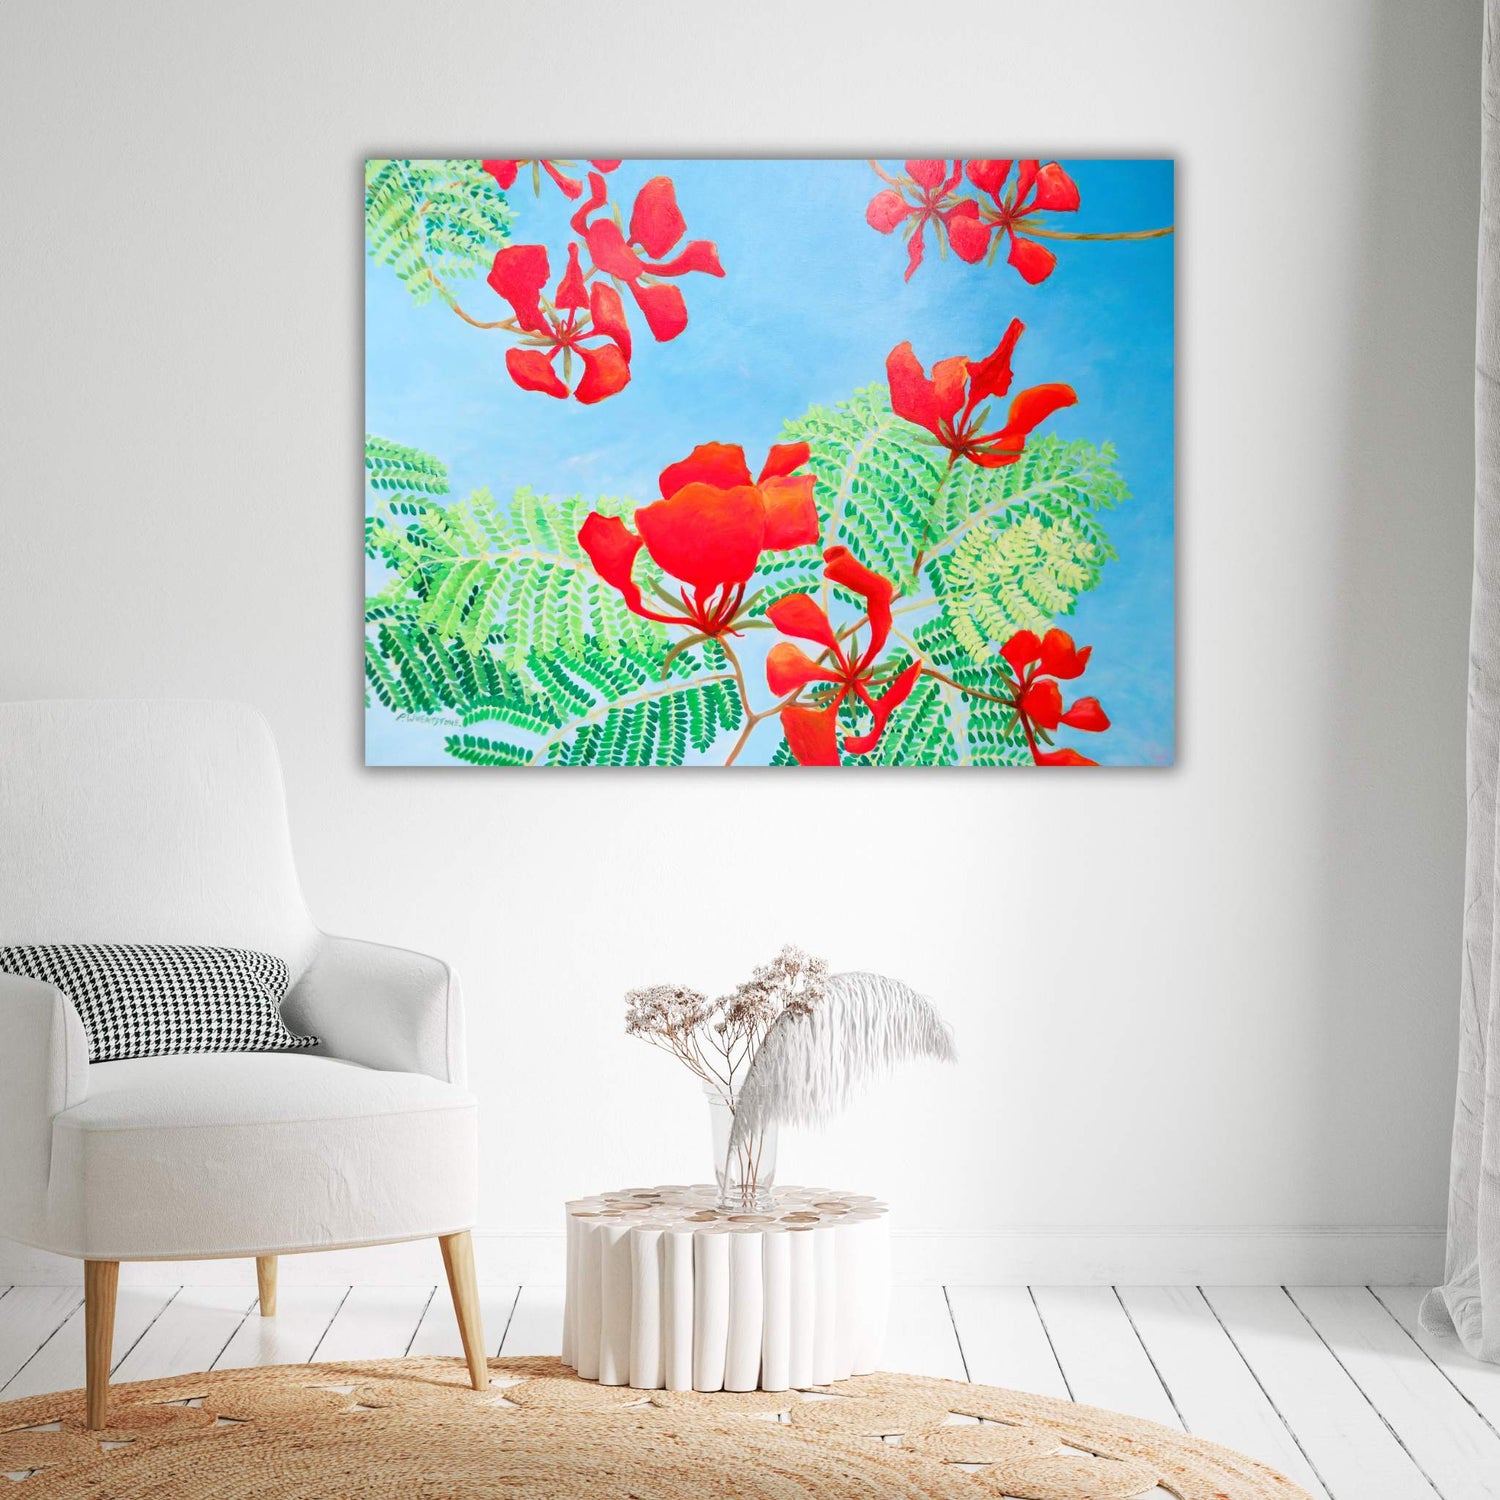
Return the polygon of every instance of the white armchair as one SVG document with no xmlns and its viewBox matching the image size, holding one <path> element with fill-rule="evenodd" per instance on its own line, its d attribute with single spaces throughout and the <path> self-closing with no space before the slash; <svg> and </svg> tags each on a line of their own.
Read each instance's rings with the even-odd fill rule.
<svg viewBox="0 0 1500 1500">
<path fill-rule="evenodd" d="M 476 1204 L 477 1104 L 465 1090 L 461 1002 L 456 976 L 440 959 L 318 932 L 305 909 L 294 867 L 276 747 L 264 719 L 248 708 L 221 703 L 48 701 L 0 704 L 0 944 L 81 942 L 203 943 L 272 952 L 287 960 L 293 982 L 282 1011 L 292 1030 L 321 1037 L 317 1050 L 188 1054 L 88 1064 L 85 1034 L 71 1001 L 51 985 L 0 973 L 0 1235 L 84 1261 L 89 1425 L 105 1426 L 115 1294 L 120 1261 L 255 1256 L 264 1315 L 273 1315 L 278 1254 L 438 1237 L 475 1388 L 488 1380 L 470 1236 Z"/>
</svg>

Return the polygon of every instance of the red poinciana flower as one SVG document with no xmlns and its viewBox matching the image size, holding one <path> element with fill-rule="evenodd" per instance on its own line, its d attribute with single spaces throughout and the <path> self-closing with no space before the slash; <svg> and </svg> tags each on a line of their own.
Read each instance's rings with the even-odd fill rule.
<svg viewBox="0 0 1500 1500">
<path fill-rule="evenodd" d="M 824 553 L 826 577 L 864 598 L 870 634 L 863 652 L 858 652 L 857 638 L 851 636 L 846 650 L 823 609 L 805 592 L 790 595 L 768 608 L 768 618 L 784 634 L 819 644 L 832 661 L 824 666 L 789 642 L 778 642 L 767 655 L 767 685 L 780 697 L 819 682 L 835 688 L 827 702 L 815 707 L 790 704 L 781 709 L 780 718 L 789 747 L 800 765 L 838 765 L 840 761 L 837 732 L 839 708 L 851 693 L 870 710 L 875 722 L 867 734 L 845 736 L 844 749 L 851 754 L 867 754 L 874 750 L 892 713 L 909 695 L 922 671 L 920 660 L 912 663 L 887 684 L 878 697 L 872 690 L 876 660 L 890 636 L 893 584 L 857 561 L 845 546 L 835 546 Z"/>
<path fill-rule="evenodd" d="M 909 280 L 924 258 L 926 227 L 932 224 L 941 244 L 945 228 L 951 237 L 955 219 L 978 215 L 979 208 L 973 199 L 952 199 L 951 195 L 962 179 L 964 162 L 955 159 L 950 166 L 947 160 L 909 160 L 904 163 L 907 175 L 893 180 L 894 185 L 878 192 L 867 206 L 866 217 L 869 225 L 884 234 L 891 234 L 902 224 L 911 221 L 906 231 L 909 259 L 904 279 Z"/>
<path fill-rule="evenodd" d="M 948 451 L 950 465 L 962 456 L 984 467 L 998 467 L 1016 462 L 1024 451 L 1026 438 L 1040 423 L 1062 408 L 1077 403 L 1076 392 L 1067 384 L 1048 384 L 1024 389 L 1012 400 L 1005 427 L 989 432 L 983 431 L 989 411 L 980 403 L 1008 392 L 1012 381 L 1011 357 L 1025 325 L 1013 319 L 994 352 L 984 359 L 971 361 L 961 355 L 937 361 L 928 379 L 908 341 L 897 346 L 886 359 L 892 408 L 896 413 L 931 432 Z"/>
<path fill-rule="evenodd" d="M 595 268 L 626 283 L 658 342 L 678 337 L 687 325 L 688 313 L 680 289 L 662 280 L 697 271 L 724 276 L 713 241 L 691 240 L 672 259 L 664 259 L 683 238 L 687 227 L 676 201 L 673 181 L 664 175 L 650 179 L 637 193 L 631 212 L 628 238 L 613 218 L 607 216 L 589 223 L 589 216 L 604 204 L 606 196 L 604 179 L 597 173 L 589 174 L 590 196 L 572 215 L 571 225 L 584 239 Z"/>
<path fill-rule="evenodd" d="M 758 478 L 753 483 L 740 446 L 711 443 L 698 446 L 689 457 L 665 469 L 659 477 L 663 499 L 636 511 L 634 519 L 640 534 L 632 533 L 620 518 L 591 513 L 579 531 L 579 541 L 602 579 L 621 593 L 629 609 L 651 620 L 685 626 L 708 638 L 735 632 L 747 585 L 763 550 L 787 550 L 816 542 L 819 532 L 813 476 L 792 473 L 809 461 L 808 444 L 773 445 Z M 662 600 L 682 613 L 661 613 L 646 607 L 632 570 L 642 547 L 667 575 L 684 585 L 677 599 L 659 589 Z"/>
<path fill-rule="evenodd" d="M 969 160 L 965 171 L 970 182 L 993 201 L 981 206 L 964 199 L 971 207 L 950 217 L 947 224 L 949 239 L 956 254 L 968 262 L 975 263 L 994 251 L 1008 234 L 1012 243 L 1007 260 L 1029 284 L 1045 281 L 1056 265 L 1056 256 L 1043 245 L 1024 237 L 1023 231 L 1034 227 L 1034 216 L 1044 212 L 1075 212 L 1080 206 L 1080 198 L 1077 186 L 1056 161 L 1042 165 L 1034 160 Z M 1014 164 L 1017 168 L 1015 186 L 1008 193 L 1004 187 Z"/>
<path fill-rule="evenodd" d="M 508 160 L 486 159 L 481 161 L 482 168 L 493 176 L 502 190 L 509 190 L 516 181 L 520 167 L 531 165 L 534 191 L 540 196 L 540 172 L 544 171 L 569 199 L 576 200 L 582 195 L 583 185 L 578 179 L 567 175 L 560 168 L 575 166 L 571 160 Z M 591 160 L 589 165 L 602 174 L 612 171 L 621 166 L 621 160 Z"/>
<path fill-rule="evenodd" d="M 580 403 L 592 404 L 619 392 L 630 380 L 631 339 L 619 293 L 602 279 L 588 287 L 580 262 L 577 244 L 568 245 L 568 263 L 550 302 L 541 295 L 550 275 L 547 251 L 542 245 L 508 246 L 497 252 L 487 281 L 511 306 L 523 337 L 523 347 L 507 349 L 505 363 L 511 377 L 522 389 L 540 391 L 560 399 L 567 398 L 572 380 L 572 356 L 577 353 L 584 371 L 572 393 Z M 559 354 L 564 365 L 561 377 L 555 369 Z"/>
<path fill-rule="evenodd" d="M 1072 637 L 1055 627 L 1040 638 L 1029 629 L 1016 633 L 1000 649 L 1015 675 L 1011 705 L 1023 729 L 1035 765 L 1041 766 L 1094 766 L 1098 763 L 1069 748 L 1046 751 L 1039 749 L 1038 731 L 1055 731 L 1060 724 L 1088 732 L 1104 732 L 1111 724 L 1096 697 L 1079 698 L 1065 710 L 1057 679 L 1072 680 L 1085 672 L 1092 648 L 1075 649 Z"/>
</svg>

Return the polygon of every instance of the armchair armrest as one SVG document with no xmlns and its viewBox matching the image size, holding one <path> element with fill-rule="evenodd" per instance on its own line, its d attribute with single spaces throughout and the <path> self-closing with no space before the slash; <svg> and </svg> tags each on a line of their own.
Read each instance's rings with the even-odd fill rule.
<svg viewBox="0 0 1500 1500">
<path fill-rule="evenodd" d="M 0 972 L 0 1232 L 33 1241 L 43 1230 L 50 1172 L 53 1116 L 81 1102 L 87 1093 L 88 1044 L 73 1002 L 54 986 L 28 978 Z"/>
<path fill-rule="evenodd" d="M 299 1033 L 317 1035 L 330 1055 L 377 1069 L 421 1073 L 450 1083 L 464 1082 L 463 1017 L 458 977 L 444 961 L 424 954 L 350 938 L 324 936 L 311 965 L 285 1000 L 282 1013 L 288 1025 Z"/>
</svg>

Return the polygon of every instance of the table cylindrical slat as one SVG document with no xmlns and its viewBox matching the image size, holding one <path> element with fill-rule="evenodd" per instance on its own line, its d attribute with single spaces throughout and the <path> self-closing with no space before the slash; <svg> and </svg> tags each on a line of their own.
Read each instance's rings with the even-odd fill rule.
<svg viewBox="0 0 1500 1500">
<path fill-rule="evenodd" d="M 760 1371 L 760 1388 L 775 1391 L 787 1390 L 790 1383 L 790 1330 L 791 1308 L 790 1279 L 791 1273 L 790 1250 L 794 1236 L 783 1231 L 767 1231 L 762 1238 L 762 1253 L 764 1292 Z"/>
<path fill-rule="evenodd" d="M 689 1229 L 672 1228 L 663 1233 L 661 1310 L 662 1314 L 663 1382 L 668 1390 L 688 1390 L 693 1388 L 694 1319 L 694 1233 Z"/>
<path fill-rule="evenodd" d="M 581 1378 L 597 1380 L 599 1375 L 602 1322 L 601 1295 L 601 1253 L 603 1238 L 596 1221 L 585 1221 L 587 1226 L 580 1241 L 578 1260 L 578 1291 L 575 1336 L 576 1369 Z"/>
<path fill-rule="evenodd" d="M 663 1381 L 662 1314 L 661 1298 L 663 1273 L 663 1231 L 659 1226 L 637 1225 L 629 1234 L 633 1269 L 630 1347 L 630 1386 L 639 1389 L 660 1389 Z"/>
<path fill-rule="evenodd" d="M 730 1267 L 730 1235 L 709 1229 L 694 1233 L 693 1389 L 710 1392 L 723 1390 L 728 1329 Z"/>
<path fill-rule="evenodd" d="M 836 1228 L 830 1224 L 819 1226 L 810 1233 L 814 1243 L 814 1334 L 812 1359 L 814 1384 L 823 1384 L 838 1378 L 836 1337 L 837 1315 L 837 1275 Z"/>
<path fill-rule="evenodd" d="M 724 1389 L 732 1391 L 755 1390 L 759 1383 L 763 1331 L 764 1281 L 762 1248 L 765 1237 L 759 1231 L 730 1234 L 730 1295 L 725 1364 Z"/>
<path fill-rule="evenodd" d="M 605 1385 L 627 1385 L 630 1379 L 631 1303 L 633 1284 L 633 1267 L 630 1224 L 625 1221 L 610 1221 L 605 1224 L 601 1232 L 601 1330 L 598 1380 Z"/>
<path fill-rule="evenodd" d="M 877 1366 L 884 1321 L 884 1311 L 888 1295 L 881 1287 L 879 1242 L 885 1238 L 882 1221 L 872 1214 L 860 1213 L 848 1227 L 853 1243 L 854 1270 L 850 1309 L 852 1328 L 850 1374 L 867 1374 L 873 1372 Z"/>
<path fill-rule="evenodd" d="M 577 1363 L 576 1352 L 575 1325 L 577 1316 L 577 1260 L 581 1231 L 579 1226 L 580 1222 L 571 1212 L 566 1217 L 566 1273 L 565 1296 L 562 1338 L 562 1359 L 565 1365 L 576 1368 Z"/>
<path fill-rule="evenodd" d="M 791 1388 L 801 1388 L 814 1384 L 815 1299 L 816 1295 L 814 1258 L 815 1234 L 810 1230 L 796 1230 L 784 1236 L 789 1242 L 790 1272 L 789 1356 L 788 1379 Z"/>
</svg>

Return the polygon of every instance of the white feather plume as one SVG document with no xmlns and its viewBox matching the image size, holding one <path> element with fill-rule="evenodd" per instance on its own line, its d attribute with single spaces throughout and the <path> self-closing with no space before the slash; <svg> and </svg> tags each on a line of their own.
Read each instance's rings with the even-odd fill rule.
<svg viewBox="0 0 1500 1500">
<path fill-rule="evenodd" d="M 814 1125 L 826 1123 L 849 1103 L 859 1089 L 900 1062 L 921 1057 L 951 1062 L 957 1059 L 952 1032 L 929 999 L 899 981 L 871 973 L 857 972 L 830 977 L 825 998 L 807 1014 L 784 1014 L 766 1034 L 736 1099 L 731 1148 L 769 1124 Z"/>
</svg>

